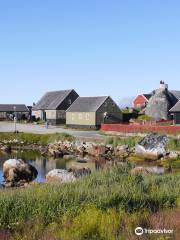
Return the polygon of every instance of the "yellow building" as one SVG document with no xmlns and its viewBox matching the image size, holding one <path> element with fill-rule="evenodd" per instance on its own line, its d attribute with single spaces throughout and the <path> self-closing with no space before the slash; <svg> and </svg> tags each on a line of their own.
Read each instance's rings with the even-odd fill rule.
<svg viewBox="0 0 180 240">
<path fill-rule="evenodd" d="M 77 98 L 71 106 L 67 109 L 66 114 L 66 125 L 70 127 L 77 128 L 89 128 L 96 129 L 100 127 L 102 123 L 118 123 L 122 122 L 122 113 L 120 109 L 117 105 L 112 99 L 111 97 L 107 96 L 102 96 L 100 97 L 81 97 Z"/>
</svg>

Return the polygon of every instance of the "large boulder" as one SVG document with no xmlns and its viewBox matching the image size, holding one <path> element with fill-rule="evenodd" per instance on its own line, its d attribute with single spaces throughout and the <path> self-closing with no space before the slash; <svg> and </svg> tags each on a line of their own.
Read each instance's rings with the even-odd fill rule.
<svg viewBox="0 0 180 240">
<path fill-rule="evenodd" d="M 11 186 L 11 187 L 15 186 L 19 186 L 23 185 L 32 181 L 37 178 L 38 173 L 35 167 L 27 163 L 20 159 L 10 159 L 6 161 L 5 162 L 3 165 L 3 172 L 6 186 Z"/>
<path fill-rule="evenodd" d="M 73 182 L 78 178 L 91 174 L 91 170 L 88 168 L 77 168 L 73 167 L 67 170 L 61 169 L 54 169 L 47 173 L 46 177 L 46 181 L 49 182 L 55 182 L 66 183 Z"/>
<path fill-rule="evenodd" d="M 167 154 L 166 147 L 168 141 L 168 137 L 165 135 L 160 135 L 156 133 L 153 133 L 146 136 L 146 137 L 135 146 L 135 154 L 142 157 L 146 159 L 155 160 L 159 159 Z"/>
<path fill-rule="evenodd" d="M 51 170 L 51 171 L 47 173 L 46 177 L 46 181 L 49 182 L 62 182 L 60 183 L 74 182 L 76 179 L 73 173 L 63 169 L 55 169 Z"/>
</svg>

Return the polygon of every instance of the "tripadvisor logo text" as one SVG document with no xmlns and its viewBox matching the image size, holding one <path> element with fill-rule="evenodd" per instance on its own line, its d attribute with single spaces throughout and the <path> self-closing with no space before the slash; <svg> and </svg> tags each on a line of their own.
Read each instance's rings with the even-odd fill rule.
<svg viewBox="0 0 180 240">
<path fill-rule="evenodd" d="M 173 230 L 171 229 L 148 229 L 140 227 L 137 227 L 135 230 L 135 234 L 138 236 L 140 236 L 144 234 L 173 234 Z"/>
</svg>

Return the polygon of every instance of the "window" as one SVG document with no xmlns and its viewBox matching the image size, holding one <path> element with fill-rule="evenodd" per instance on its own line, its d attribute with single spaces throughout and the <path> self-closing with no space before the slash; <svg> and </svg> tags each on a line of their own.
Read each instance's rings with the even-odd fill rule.
<svg viewBox="0 0 180 240">
<path fill-rule="evenodd" d="M 86 113 L 86 120 L 88 121 L 90 117 L 90 114 L 88 113 Z"/>
<path fill-rule="evenodd" d="M 72 120 L 74 120 L 74 113 L 72 113 L 71 116 Z"/>
<path fill-rule="evenodd" d="M 79 120 L 82 120 L 82 115 L 83 114 L 79 113 Z"/>
</svg>

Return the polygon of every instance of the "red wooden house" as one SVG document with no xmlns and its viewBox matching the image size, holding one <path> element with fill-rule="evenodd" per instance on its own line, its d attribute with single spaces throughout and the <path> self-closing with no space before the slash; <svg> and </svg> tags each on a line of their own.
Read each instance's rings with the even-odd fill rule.
<svg viewBox="0 0 180 240">
<path fill-rule="evenodd" d="M 143 95 L 138 95 L 133 101 L 133 107 L 137 109 L 144 109 L 146 106 L 149 100 L 152 95 L 153 94 L 141 94 Z"/>
</svg>

